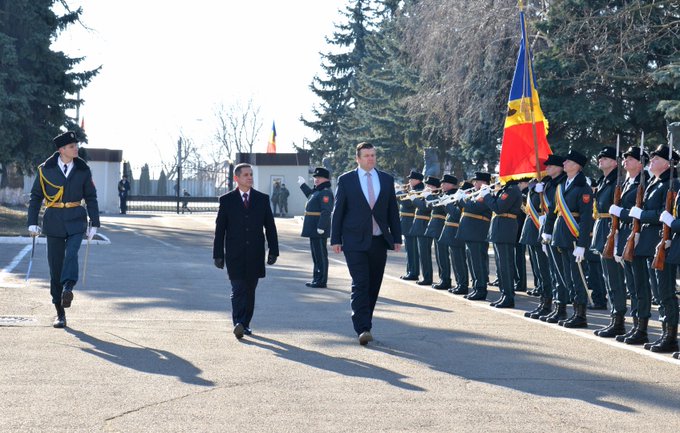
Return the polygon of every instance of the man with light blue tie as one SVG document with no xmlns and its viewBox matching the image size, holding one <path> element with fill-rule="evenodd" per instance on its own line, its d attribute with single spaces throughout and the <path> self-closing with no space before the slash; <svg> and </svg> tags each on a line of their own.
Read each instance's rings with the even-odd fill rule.
<svg viewBox="0 0 680 433">
<path fill-rule="evenodd" d="M 375 169 L 376 161 L 376 150 L 370 143 L 364 142 L 357 145 L 356 152 L 357 169 L 339 176 L 331 227 L 331 247 L 336 254 L 343 251 L 352 280 L 351 295 L 352 321 L 361 345 L 365 345 L 373 339 L 371 332 L 373 312 L 377 301 L 384 273 L 388 248 L 399 253 L 402 241 L 400 222 L 393 177 L 386 173 Z"/>
</svg>

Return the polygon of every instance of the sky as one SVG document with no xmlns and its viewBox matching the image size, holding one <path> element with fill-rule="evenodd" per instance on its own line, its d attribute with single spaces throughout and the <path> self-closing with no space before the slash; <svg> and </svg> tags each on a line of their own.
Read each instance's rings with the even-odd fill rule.
<svg viewBox="0 0 680 433">
<path fill-rule="evenodd" d="M 172 160 L 180 134 L 193 139 L 197 146 L 206 146 L 211 140 L 217 125 L 214 112 L 218 105 L 245 104 L 249 98 L 259 108 L 263 126 L 254 148 L 254 152 L 265 152 L 273 121 L 277 122 L 277 152 L 293 152 L 292 142 L 302 146 L 304 137 L 314 138 L 315 134 L 298 120 L 301 114 L 310 119 L 312 106 L 320 101 L 308 88 L 314 76 L 322 73 L 320 53 L 331 50 L 324 40 L 335 30 L 334 23 L 343 22 L 339 10 L 345 7 L 345 0 L 222 0 L 134 0 L 67 0 L 72 9 L 82 6 L 81 24 L 74 24 L 59 36 L 52 48 L 64 52 L 71 57 L 86 57 L 78 68 L 91 69 L 101 65 L 102 70 L 80 95 L 85 102 L 80 111 L 88 138 L 87 148 L 123 149 L 123 158 L 135 166 L 147 163 L 153 165 Z"/>
</svg>

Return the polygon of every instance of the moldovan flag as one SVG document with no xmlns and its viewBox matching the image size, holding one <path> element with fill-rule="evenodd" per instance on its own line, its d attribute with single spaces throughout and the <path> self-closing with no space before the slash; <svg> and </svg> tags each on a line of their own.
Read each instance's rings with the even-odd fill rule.
<svg viewBox="0 0 680 433">
<path fill-rule="evenodd" d="M 547 141 L 548 121 L 544 117 L 540 105 L 538 93 L 535 87 L 533 68 L 530 49 L 527 45 L 527 41 L 524 12 L 520 11 L 521 42 L 508 102 L 508 113 L 505 121 L 500 158 L 499 175 L 501 182 L 528 177 L 535 177 L 539 171 L 542 178 L 545 174 L 545 167 L 543 163 L 552 152 Z M 537 152 L 540 168 L 536 169 Z M 533 129 L 535 124 L 535 136 Z"/>
<path fill-rule="evenodd" d="M 268 142 L 267 151 L 267 153 L 276 153 L 276 135 L 275 122 L 273 121 L 272 125 L 272 129 L 270 138 Z"/>
</svg>

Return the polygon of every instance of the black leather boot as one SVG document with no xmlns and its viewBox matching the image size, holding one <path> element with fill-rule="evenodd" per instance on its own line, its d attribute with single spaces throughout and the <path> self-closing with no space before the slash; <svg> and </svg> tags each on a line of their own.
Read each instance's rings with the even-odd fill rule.
<svg viewBox="0 0 680 433">
<path fill-rule="evenodd" d="M 501 296 L 497 299 L 496 300 L 491 302 L 490 305 L 492 307 L 494 307 L 499 304 L 504 302 L 505 300 L 505 295 L 501 294 Z"/>
<path fill-rule="evenodd" d="M 478 290 L 469 295 L 467 295 L 467 299 L 470 300 L 486 300 L 487 295 L 487 291 L 485 290 Z"/>
<path fill-rule="evenodd" d="M 673 353 L 673 358 L 678 359 L 680 359 L 680 351 Z"/>
<path fill-rule="evenodd" d="M 468 288 L 466 287 L 458 287 L 456 288 L 451 290 L 451 293 L 458 295 L 467 295 L 468 293 Z"/>
<path fill-rule="evenodd" d="M 538 313 L 538 312 L 542 310 L 544 306 L 544 302 L 545 302 L 543 298 L 542 297 L 539 303 L 533 310 L 525 312 L 524 315 L 524 317 L 530 318 L 532 314 Z"/>
<path fill-rule="evenodd" d="M 544 321 L 550 323 L 556 323 L 567 318 L 567 304 L 557 304 L 557 306 L 553 309 L 553 313 Z"/>
<path fill-rule="evenodd" d="M 610 325 L 606 328 L 599 331 L 600 332 L 595 334 L 603 338 L 613 338 L 617 336 L 622 335 L 626 333 L 625 324 L 625 318 L 624 314 L 616 313 L 612 318 Z"/>
<path fill-rule="evenodd" d="M 433 285 L 432 287 L 437 290 L 447 290 L 451 288 L 451 280 L 449 279 L 443 279 L 438 283 Z"/>
<path fill-rule="evenodd" d="M 594 334 L 598 336 L 602 332 L 608 332 L 614 324 L 615 319 L 615 315 L 611 315 L 609 324 L 606 327 L 598 329 L 594 331 Z"/>
<path fill-rule="evenodd" d="M 678 326 L 677 325 L 666 325 L 666 331 L 665 338 L 662 339 L 662 341 L 652 346 L 650 350 L 657 353 L 668 353 L 677 352 L 679 348 L 677 337 Z"/>
<path fill-rule="evenodd" d="M 530 316 L 531 319 L 540 319 L 541 316 L 546 315 L 550 313 L 552 308 L 552 299 L 547 299 L 543 301 L 544 302 L 540 305 L 541 309 L 537 312 L 533 313 Z"/>
<path fill-rule="evenodd" d="M 55 318 L 53 322 L 53 327 L 56 328 L 65 328 L 66 326 L 66 322 L 65 311 L 63 307 L 61 305 L 55 304 L 55 308 L 57 312 L 57 316 Z"/>
<path fill-rule="evenodd" d="M 661 342 L 662 340 L 666 338 L 667 330 L 666 322 L 662 322 L 662 333 L 660 337 L 654 341 L 653 342 L 649 342 L 644 344 L 644 349 L 649 350 L 650 350 L 652 346 L 657 344 Z"/>
<path fill-rule="evenodd" d="M 633 327 L 626 333 L 615 337 L 617 342 L 624 342 L 625 338 L 632 336 L 635 332 L 637 328 L 639 319 L 637 317 L 633 317 Z"/>
<path fill-rule="evenodd" d="M 647 331 L 649 318 L 639 318 L 637 327 L 634 334 L 624 339 L 624 343 L 632 345 L 641 345 L 648 342 L 648 336 Z"/>
<path fill-rule="evenodd" d="M 563 325 L 566 328 L 585 328 L 588 326 L 587 321 L 587 313 L 586 315 L 587 308 L 587 304 L 574 304 L 575 314 L 573 319 L 565 322 Z"/>
<path fill-rule="evenodd" d="M 558 323 L 559 326 L 564 326 L 564 322 L 565 323 L 574 319 L 575 318 L 577 313 L 576 304 L 573 304 L 572 307 L 572 315 L 565 319 L 559 320 Z"/>
</svg>

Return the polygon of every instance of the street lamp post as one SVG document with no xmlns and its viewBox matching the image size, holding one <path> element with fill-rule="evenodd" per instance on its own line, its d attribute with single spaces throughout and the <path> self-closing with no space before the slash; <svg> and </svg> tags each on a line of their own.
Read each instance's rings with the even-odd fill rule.
<svg viewBox="0 0 680 433">
<path fill-rule="evenodd" d="M 180 192 L 181 178 L 182 156 L 182 139 L 181 136 L 178 140 L 177 166 L 177 173 L 176 196 L 176 211 L 178 215 L 180 212 Z"/>
</svg>

